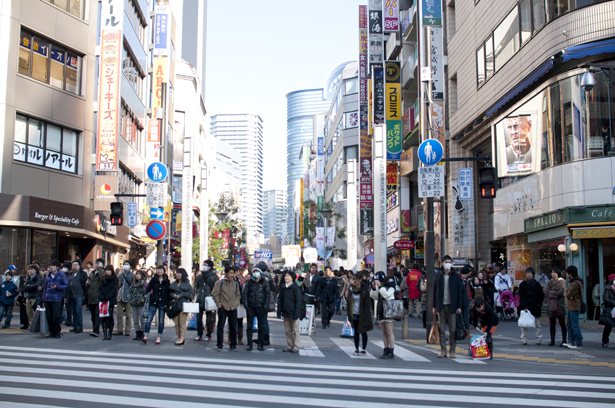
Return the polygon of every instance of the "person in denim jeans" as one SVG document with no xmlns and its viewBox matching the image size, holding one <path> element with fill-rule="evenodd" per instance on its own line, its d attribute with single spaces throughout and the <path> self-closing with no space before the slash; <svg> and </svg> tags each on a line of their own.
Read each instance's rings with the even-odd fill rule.
<svg viewBox="0 0 615 408">
<path fill-rule="evenodd" d="M 566 270 L 569 279 L 570 285 L 565 293 L 565 297 L 568 301 L 568 323 L 568 342 L 565 346 L 571 349 L 583 349 L 583 338 L 579 324 L 579 317 L 581 308 L 583 288 L 583 283 L 582 279 L 578 277 L 578 272 L 576 266 L 570 265 Z"/>
<path fill-rule="evenodd" d="M 72 315 L 73 329 L 69 330 L 70 332 L 77 333 L 82 333 L 83 331 L 82 307 L 87 288 L 86 287 L 87 275 L 83 269 L 79 260 L 74 260 L 71 265 L 71 275 L 69 275 L 69 284 L 70 312 Z"/>
<path fill-rule="evenodd" d="M 154 316 L 158 313 L 158 336 L 155 344 L 160 344 L 162 334 L 164 330 L 164 309 L 169 300 L 169 293 L 170 283 L 163 265 L 158 265 L 156 269 L 156 274 L 150 281 L 146 289 L 146 293 L 150 293 L 150 300 L 148 314 L 148 318 L 145 324 L 144 336 L 141 341 L 146 344 Z"/>
</svg>

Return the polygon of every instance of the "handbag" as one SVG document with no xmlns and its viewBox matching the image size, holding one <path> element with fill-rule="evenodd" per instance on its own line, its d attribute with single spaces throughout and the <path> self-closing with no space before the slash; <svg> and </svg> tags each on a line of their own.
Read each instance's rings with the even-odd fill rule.
<svg viewBox="0 0 615 408">
<path fill-rule="evenodd" d="M 149 311 L 150 297 L 151 293 L 148 293 L 145 297 L 145 301 L 143 307 L 142 318 L 147 319 L 149 316 Z"/>
<path fill-rule="evenodd" d="M 434 314 L 432 325 L 429 336 L 428 341 L 431 344 L 439 344 L 440 342 L 439 322 L 437 316 L 437 314 Z"/>
<path fill-rule="evenodd" d="M 174 298 L 166 307 L 166 313 L 169 318 L 172 319 L 181 313 L 183 309 L 183 302 L 178 298 Z"/>
<path fill-rule="evenodd" d="M 32 321 L 30 324 L 29 331 L 33 333 L 38 333 L 40 332 L 41 314 L 41 309 L 37 309 L 34 314 Z"/>
<path fill-rule="evenodd" d="M 41 309 L 36 309 L 41 312 L 40 313 L 40 331 L 39 331 L 41 335 L 46 335 L 50 334 L 48 320 L 45 312 L 45 308 L 39 308 Z"/>
<path fill-rule="evenodd" d="M 185 313 L 198 313 L 199 311 L 199 304 L 197 303 L 184 302 L 182 307 L 183 309 L 181 310 Z"/>
<path fill-rule="evenodd" d="M 205 311 L 214 311 L 218 309 L 218 308 L 215 302 L 211 296 L 207 296 L 206 298 L 205 296 Z"/>
<path fill-rule="evenodd" d="M 463 340 L 465 339 L 467 335 L 467 331 L 465 330 L 464 325 L 463 318 L 461 314 L 457 314 L 456 319 L 455 339 L 458 340 Z"/>
<path fill-rule="evenodd" d="M 559 318 L 563 317 L 562 309 L 560 306 L 559 302 L 555 299 L 550 299 L 549 302 L 549 311 L 555 318 Z"/>
<path fill-rule="evenodd" d="M 383 316 L 383 320 L 387 320 L 391 319 L 398 320 L 402 319 L 404 315 L 403 301 L 399 299 L 393 299 L 391 300 L 382 300 L 383 307 L 382 312 Z"/>
<path fill-rule="evenodd" d="M 523 310 L 518 320 L 518 326 L 522 328 L 531 328 L 535 327 L 535 317 L 528 311 Z"/>
<path fill-rule="evenodd" d="M 107 301 L 103 302 L 99 302 L 99 317 L 103 318 L 104 317 L 109 317 L 109 302 Z"/>
<path fill-rule="evenodd" d="M 268 312 L 272 312 L 275 311 L 275 297 L 273 293 L 270 296 L 270 298 L 268 306 Z"/>
</svg>

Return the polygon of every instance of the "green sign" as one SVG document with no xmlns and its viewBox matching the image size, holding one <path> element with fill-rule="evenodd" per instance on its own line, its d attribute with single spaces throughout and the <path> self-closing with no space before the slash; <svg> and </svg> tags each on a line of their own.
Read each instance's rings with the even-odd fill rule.
<svg viewBox="0 0 615 408">
<path fill-rule="evenodd" d="M 599 205 L 595 206 L 567 207 L 568 217 L 568 223 L 586 223 L 609 222 L 615 222 L 615 206 Z"/>
<path fill-rule="evenodd" d="M 552 212 L 540 215 L 540 216 L 530 218 L 525 220 L 524 232 L 529 233 L 544 230 L 568 224 L 567 223 L 567 213 L 566 209 L 556 211 Z"/>
<path fill-rule="evenodd" d="M 324 199 L 324 197 L 322 196 L 318 196 L 317 199 L 317 210 L 320 211 L 323 209 Z"/>
</svg>

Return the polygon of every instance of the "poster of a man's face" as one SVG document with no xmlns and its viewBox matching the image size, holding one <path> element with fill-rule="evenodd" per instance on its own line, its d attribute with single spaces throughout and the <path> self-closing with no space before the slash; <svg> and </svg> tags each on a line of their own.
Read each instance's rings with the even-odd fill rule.
<svg viewBox="0 0 615 408">
<path fill-rule="evenodd" d="M 496 133 L 496 141 L 495 145 L 498 161 L 498 177 L 522 176 L 530 174 L 538 170 L 539 164 L 535 163 L 536 150 L 539 144 L 536 139 L 537 116 L 532 110 L 528 111 L 524 106 L 524 110 L 515 112 L 497 123 L 495 127 Z"/>
</svg>

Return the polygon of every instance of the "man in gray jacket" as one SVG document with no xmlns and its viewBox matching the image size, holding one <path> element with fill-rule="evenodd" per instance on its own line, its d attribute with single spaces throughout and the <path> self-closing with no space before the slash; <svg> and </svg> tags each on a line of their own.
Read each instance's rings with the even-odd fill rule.
<svg viewBox="0 0 615 408">
<path fill-rule="evenodd" d="M 86 292 L 86 282 L 88 278 L 81 266 L 81 261 L 76 260 L 71 263 L 72 267 L 68 277 L 69 281 L 69 313 L 72 313 L 73 329 L 69 330 L 70 332 L 79 333 L 83 333 L 83 327 L 82 310 L 83 302 Z"/>
<path fill-rule="evenodd" d="M 118 277 L 119 283 L 119 290 L 117 300 L 117 331 L 114 335 L 121 335 L 130 336 L 131 325 L 132 321 L 132 309 L 129 300 L 129 289 L 134 279 L 134 274 L 132 271 L 132 265 L 129 260 L 125 260 L 121 271 Z M 126 322 L 124 327 L 124 309 L 126 314 L 125 318 Z"/>
</svg>

